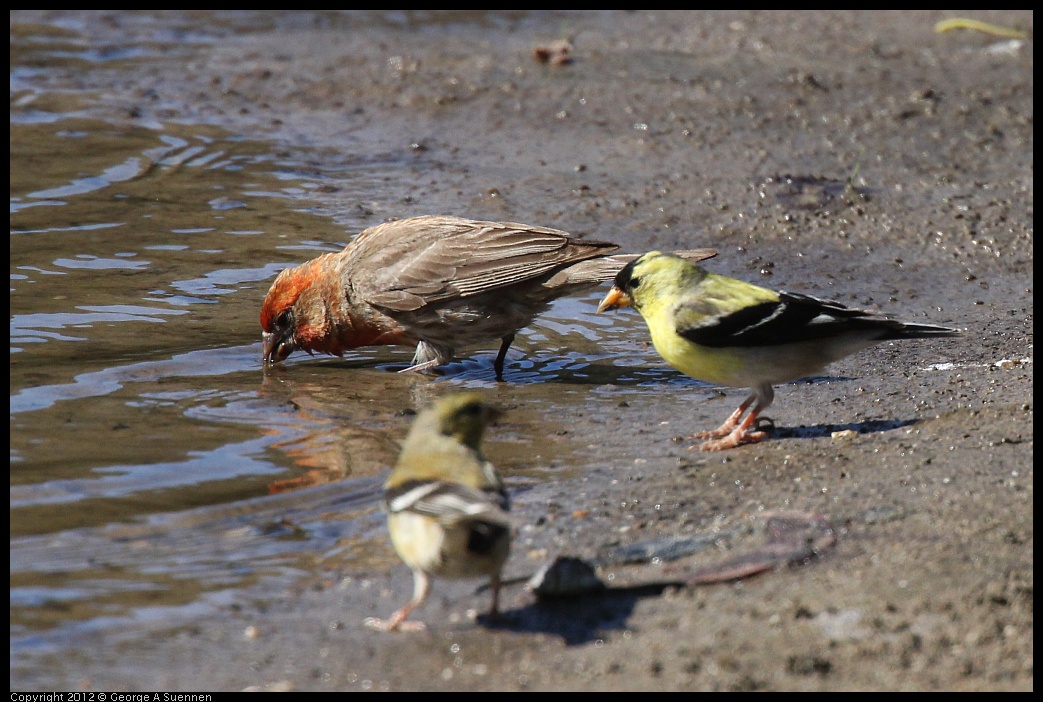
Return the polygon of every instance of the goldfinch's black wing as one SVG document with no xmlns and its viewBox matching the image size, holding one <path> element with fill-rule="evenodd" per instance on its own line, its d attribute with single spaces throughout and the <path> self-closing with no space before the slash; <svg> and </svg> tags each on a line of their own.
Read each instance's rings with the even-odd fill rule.
<svg viewBox="0 0 1043 702">
<path fill-rule="evenodd" d="M 694 307 L 695 313 L 678 312 L 677 333 L 692 342 L 709 347 L 755 347 L 774 346 L 834 338 L 852 333 L 869 334 L 877 340 L 934 336 L 952 336 L 955 330 L 929 325 L 907 324 L 835 302 L 797 293 L 778 292 L 776 300 L 756 301 L 729 310 L 708 300 L 685 303 Z"/>
</svg>

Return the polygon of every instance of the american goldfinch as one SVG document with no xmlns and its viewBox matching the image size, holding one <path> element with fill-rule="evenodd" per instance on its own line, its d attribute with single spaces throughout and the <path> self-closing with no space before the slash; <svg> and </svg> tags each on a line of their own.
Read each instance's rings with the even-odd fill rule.
<svg viewBox="0 0 1043 702">
<path fill-rule="evenodd" d="M 773 385 L 810 376 L 835 361 L 885 340 L 955 336 L 959 331 L 939 326 L 901 322 L 810 296 L 771 290 L 705 271 L 702 267 L 672 255 L 651 250 L 623 268 L 615 278 L 613 287 L 599 305 L 597 312 L 631 305 L 644 317 L 656 350 L 674 368 L 695 379 L 727 386 L 750 387 L 752 392 L 718 430 L 695 434 L 691 438 L 710 439 L 698 447 L 704 451 L 716 451 L 765 440 L 767 432 L 756 430 L 757 417 L 774 401 Z"/>
<path fill-rule="evenodd" d="M 517 331 L 527 326 L 557 298 L 608 281 L 635 255 L 610 255 L 620 247 L 607 242 L 576 239 L 563 231 L 517 223 L 480 221 L 447 216 L 421 216 L 382 224 L 362 231 L 342 252 L 326 254 L 280 273 L 270 287 L 260 313 L 264 364 L 280 362 L 295 350 L 336 355 L 364 346 L 408 345 L 417 347 L 411 366 L 402 372 L 427 370 L 453 361 L 456 348 L 501 339 L 494 365 L 497 379 L 502 379 L 505 357 Z M 712 248 L 676 252 L 695 261 L 716 255 Z"/>
<path fill-rule="evenodd" d="M 447 395 L 418 416 L 405 440 L 400 456 L 385 485 L 384 502 L 392 542 L 397 553 L 414 573 L 414 593 L 412 599 L 386 620 L 370 618 L 365 621 L 367 626 L 384 631 L 424 629 L 424 623 L 406 620 L 412 611 L 424 601 L 429 591 L 431 576 L 454 578 L 489 576 L 492 593 L 491 616 L 497 613 L 502 567 L 508 556 L 510 541 L 509 499 L 503 483 L 492 464 L 481 455 L 480 444 L 486 424 L 500 415 L 499 410 L 486 404 L 474 393 Z"/>
</svg>

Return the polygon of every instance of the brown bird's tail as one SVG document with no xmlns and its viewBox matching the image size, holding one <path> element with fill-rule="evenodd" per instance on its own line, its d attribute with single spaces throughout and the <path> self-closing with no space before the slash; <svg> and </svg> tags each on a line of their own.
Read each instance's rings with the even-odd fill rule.
<svg viewBox="0 0 1043 702">
<path fill-rule="evenodd" d="M 589 259 L 578 262 L 560 271 L 547 282 L 544 286 L 553 288 L 561 286 L 568 286 L 598 283 L 612 280 L 621 269 L 642 254 L 616 254 Z M 719 253 L 716 249 L 705 248 L 677 251 L 671 252 L 675 255 L 690 261 L 697 262 L 714 257 Z"/>
</svg>

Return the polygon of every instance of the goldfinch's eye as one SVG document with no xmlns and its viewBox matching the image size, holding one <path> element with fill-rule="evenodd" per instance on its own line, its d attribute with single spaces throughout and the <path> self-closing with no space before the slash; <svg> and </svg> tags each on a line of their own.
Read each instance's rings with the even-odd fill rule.
<svg viewBox="0 0 1043 702">
<path fill-rule="evenodd" d="M 629 289 L 634 289 L 640 285 L 641 279 L 637 277 L 632 277 L 627 281 L 626 288 Z"/>
</svg>

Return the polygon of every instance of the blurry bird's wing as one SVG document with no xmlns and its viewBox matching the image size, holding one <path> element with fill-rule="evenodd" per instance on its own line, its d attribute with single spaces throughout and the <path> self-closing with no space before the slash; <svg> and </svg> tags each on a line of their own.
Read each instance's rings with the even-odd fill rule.
<svg viewBox="0 0 1043 702">
<path fill-rule="evenodd" d="M 578 241 L 561 231 L 515 223 L 483 222 L 450 217 L 421 217 L 380 225 L 363 232 L 350 247 L 353 260 L 365 262 L 366 278 L 353 280 L 353 285 L 370 304 L 396 311 L 414 310 L 433 302 L 470 296 L 502 288 L 547 274 L 575 262 L 610 253 L 618 248 L 615 244 L 595 241 Z"/>
<path fill-rule="evenodd" d="M 452 482 L 433 480 L 408 481 L 386 491 L 384 500 L 386 508 L 390 513 L 409 511 L 431 517 L 446 525 L 477 519 L 488 522 L 506 525 L 510 524 L 508 495 L 503 487 L 491 487 L 483 490 Z"/>
</svg>

